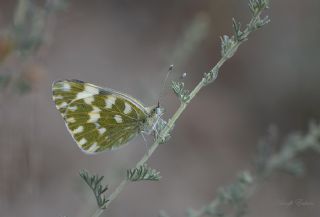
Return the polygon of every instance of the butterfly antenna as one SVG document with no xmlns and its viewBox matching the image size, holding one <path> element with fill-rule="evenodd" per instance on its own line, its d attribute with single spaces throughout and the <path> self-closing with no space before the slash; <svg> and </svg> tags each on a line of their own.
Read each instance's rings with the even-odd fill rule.
<svg viewBox="0 0 320 217">
<path fill-rule="evenodd" d="M 167 73 L 165 78 L 162 82 L 161 89 L 158 99 L 158 107 L 160 107 L 160 99 L 163 95 L 165 88 L 165 86 L 171 72 L 173 71 L 174 65 L 170 65 L 170 66 Z"/>
</svg>

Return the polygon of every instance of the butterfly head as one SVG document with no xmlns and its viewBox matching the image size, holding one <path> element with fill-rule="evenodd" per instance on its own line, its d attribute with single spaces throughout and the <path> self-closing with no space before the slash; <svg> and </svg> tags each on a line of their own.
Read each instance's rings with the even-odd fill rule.
<svg viewBox="0 0 320 217">
<path fill-rule="evenodd" d="M 156 105 L 148 108 L 150 109 L 149 112 L 150 110 L 149 114 L 149 117 L 161 118 L 161 117 L 164 113 L 164 108 L 160 107 L 160 104 L 159 103 Z"/>
<path fill-rule="evenodd" d="M 148 117 L 147 117 L 143 132 L 147 133 L 148 134 L 152 133 L 154 131 L 158 132 L 162 127 L 165 122 L 162 118 L 161 118 L 164 113 L 164 110 L 161 106 L 160 108 L 159 102 L 157 105 L 149 107 L 148 110 L 149 110 L 148 114 L 149 113 Z"/>
</svg>

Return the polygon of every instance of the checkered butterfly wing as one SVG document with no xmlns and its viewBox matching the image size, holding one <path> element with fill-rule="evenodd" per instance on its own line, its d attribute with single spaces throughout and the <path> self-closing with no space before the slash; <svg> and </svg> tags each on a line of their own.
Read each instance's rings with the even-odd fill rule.
<svg viewBox="0 0 320 217">
<path fill-rule="evenodd" d="M 53 99 L 57 107 L 64 119 L 67 127 L 70 133 L 78 145 L 80 149 L 89 154 L 103 151 L 108 149 L 112 149 L 126 143 L 142 131 L 141 130 L 147 118 L 147 112 L 144 106 L 134 98 L 110 89 L 105 89 L 91 84 L 76 80 L 64 80 L 53 83 Z"/>
</svg>

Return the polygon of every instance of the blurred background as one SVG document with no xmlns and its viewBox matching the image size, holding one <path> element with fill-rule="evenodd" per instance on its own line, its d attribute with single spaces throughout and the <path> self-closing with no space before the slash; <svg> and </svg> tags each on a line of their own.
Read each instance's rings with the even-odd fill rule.
<svg viewBox="0 0 320 217">
<path fill-rule="evenodd" d="M 54 80 L 77 79 L 118 90 L 136 97 L 147 105 L 155 104 L 161 91 L 161 84 L 170 65 L 174 64 L 175 68 L 169 79 L 178 79 L 182 73 L 187 72 L 185 80 L 187 88 L 192 89 L 202 77 L 220 58 L 220 35 L 232 34 L 231 19 L 235 17 L 244 24 L 251 18 L 246 1 L 228 0 L 155 0 L 130 1 L 126 0 L 56 1 L 18 1 L 0 0 L 0 61 L 0 216 L 8 217 L 23 216 L 69 217 L 88 216 L 96 209 L 95 199 L 78 175 L 80 169 L 85 168 L 94 173 L 104 174 L 111 191 L 124 176 L 127 168 L 132 168 L 147 150 L 141 135 L 120 149 L 93 156 L 86 155 L 81 152 L 66 129 L 62 118 L 56 109 L 51 98 L 51 85 Z M 157 216 L 160 210 L 165 210 L 172 216 L 184 216 L 187 208 L 199 208 L 214 198 L 218 188 L 232 182 L 240 170 L 251 169 L 258 141 L 266 135 L 270 125 L 278 126 L 280 137 L 294 131 L 305 131 L 310 120 L 320 120 L 319 81 L 320 1 L 281 0 L 271 2 L 271 8 L 267 13 L 271 19 L 270 24 L 253 34 L 232 59 L 224 65 L 216 82 L 201 91 L 189 106 L 176 125 L 169 142 L 159 147 L 148 164 L 160 171 L 163 178 L 160 182 L 130 183 L 102 216 Z M 319 165 L 320 157 L 311 151 L 300 157 L 306 162 L 306 175 L 297 178 L 284 174 L 277 174 L 268 180 L 249 202 L 249 216 L 302 216 L 316 217 L 320 214 Z M 177 109 L 179 102 L 167 85 L 161 104 L 166 110 L 167 119 Z M 285 206 L 283 203 L 299 199 L 312 202 L 311 206 Z M 276 151 L 280 148 L 275 145 L 271 147 Z"/>
</svg>

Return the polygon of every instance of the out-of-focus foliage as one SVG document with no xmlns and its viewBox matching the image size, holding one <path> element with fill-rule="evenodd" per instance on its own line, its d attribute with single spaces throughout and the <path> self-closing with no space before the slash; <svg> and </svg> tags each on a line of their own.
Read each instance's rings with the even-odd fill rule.
<svg viewBox="0 0 320 217">
<path fill-rule="evenodd" d="M 13 16 L 12 22 L 7 28 L 2 30 L 0 36 L 0 90 L 7 90 L 7 92 L 14 92 L 22 94 L 30 91 L 43 76 L 41 72 L 33 67 L 36 70 L 31 70 L 32 67 L 26 63 L 32 59 L 36 59 L 37 53 L 41 47 L 47 43 L 46 35 L 48 31 L 48 27 L 51 16 L 52 16 L 59 11 L 66 8 L 67 1 L 63 0 L 48 0 L 42 6 L 30 0 L 20 0 L 17 1 Z M 15 68 L 7 69 L 13 66 L 7 66 L 6 61 L 10 56 L 16 64 Z"/>
<path fill-rule="evenodd" d="M 310 150 L 320 153 L 320 124 L 311 123 L 308 131 L 304 136 L 300 133 L 294 133 L 288 136 L 278 153 L 270 153 L 268 146 L 271 146 L 275 138 L 275 133 L 273 129 L 266 138 L 259 143 L 258 150 L 255 161 L 255 169 L 253 172 L 245 171 L 241 172 L 235 181 L 235 182 L 226 187 L 220 188 L 217 197 L 208 204 L 198 210 L 188 209 L 187 214 L 188 217 L 193 217 L 210 216 L 214 217 L 227 216 L 244 216 L 248 211 L 248 200 L 267 179 L 276 172 L 284 170 L 294 175 L 300 175 L 304 172 L 303 164 L 304 163 L 298 160 L 300 154 Z M 163 211 L 159 216 L 164 216 Z M 167 213 L 165 216 L 170 217 Z"/>
<path fill-rule="evenodd" d="M 7 57 L 13 51 L 15 46 L 14 42 L 11 37 L 4 35 L 3 34 L 0 38 L 0 62 L 3 62 Z"/>
</svg>

